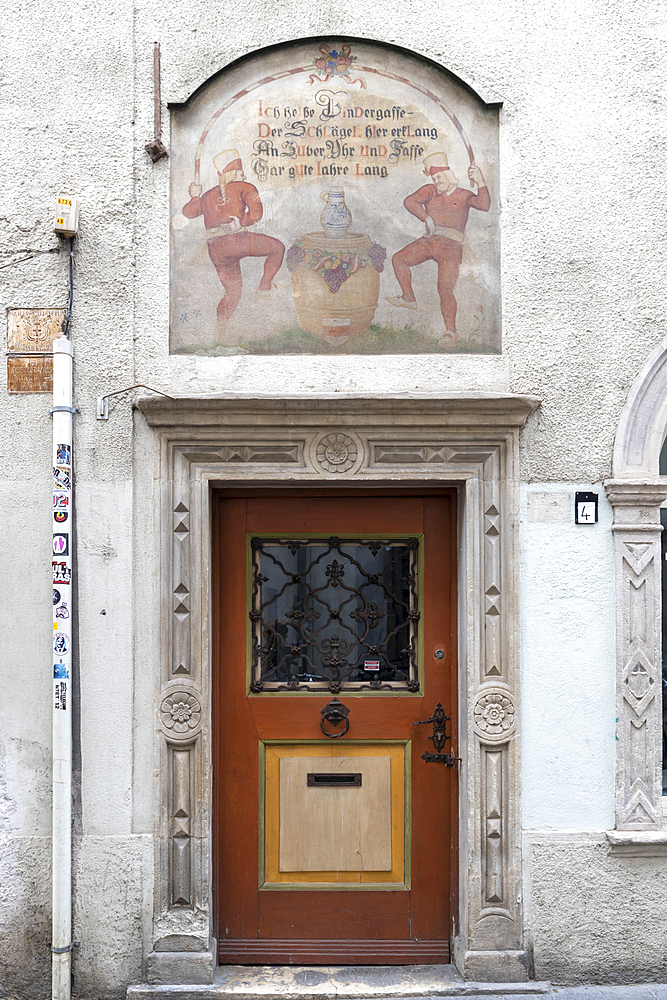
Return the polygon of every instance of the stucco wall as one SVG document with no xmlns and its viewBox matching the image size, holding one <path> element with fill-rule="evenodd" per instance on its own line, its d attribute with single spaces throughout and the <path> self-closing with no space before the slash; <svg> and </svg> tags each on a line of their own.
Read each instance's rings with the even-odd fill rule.
<svg viewBox="0 0 667 1000">
<path fill-rule="evenodd" d="M 524 484 L 521 508 L 521 587 L 522 609 L 521 646 L 522 672 L 522 818 L 524 829 L 607 830 L 614 826 L 615 682 L 613 574 L 610 569 L 612 556 L 611 511 L 601 484 Z M 574 495 L 577 490 L 593 491 L 599 495 L 599 519 L 597 524 L 574 524 Z"/>
<path fill-rule="evenodd" d="M 665 335 L 663 200 L 667 171 L 661 47 L 665 42 L 658 4 L 480 2 L 444 8 L 384 0 L 374 6 L 238 2 L 232 6 L 194 0 L 139 4 L 36 1 L 20 9 L 5 2 L 2 124 L 4 179 L 0 195 L 0 229 L 6 254 L 55 245 L 50 223 L 55 195 L 65 190 L 81 197 L 82 213 L 76 253 L 74 322 L 76 426 L 78 592 L 80 689 L 75 718 L 75 828 L 77 843 L 75 984 L 80 996 L 113 997 L 142 975 L 141 930 L 151 923 L 152 732 L 155 608 L 150 440 L 133 437 L 129 395 L 113 401 L 109 423 L 95 421 L 95 396 L 140 382 L 178 393 L 222 391 L 267 392 L 511 391 L 536 393 L 544 401 L 523 435 L 523 478 L 537 490 L 573 491 L 575 483 L 599 483 L 609 474 L 614 430 L 627 390 L 647 356 Z M 339 33 L 398 44 L 445 65 L 490 101 L 503 101 L 500 120 L 504 353 L 500 357 L 232 358 L 168 356 L 169 159 L 152 166 L 143 147 L 152 134 L 152 42 L 161 41 L 164 101 L 181 102 L 214 72 L 248 51 L 295 36 Z M 0 777 L 0 932 L 7 943 L 0 961 L 0 995 L 35 998 L 48 992 L 50 953 L 50 577 L 50 404 L 48 396 L 7 396 L 4 367 L 0 369 L 0 431 L 6 463 L 0 491 L 6 526 Z M 611 550 L 605 503 L 596 529 L 527 519 L 522 523 L 524 824 L 532 829 L 602 830 L 612 824 L 613 762 Z M 660 916 L 661 863 L 607 859 L 602 846 L 542 846 L 537 835 L 527 868 L 528 920 L 538 976 L 569 977 L 560 941 L 576 939 L 576 977 L 611 978 L 620 947 L 625 975 L 656 975 L 662 960 L 646 943 Z M 48 254 L 2 270 L 2 307 L 61 306 L 66 302 L 66 257 Z M 578 918 L 581 877 L 590 872 L 585 915 Z M 646 929 L 645 899 L 651 899 L 652 924 Z M 638 966 L 638 939 L 647 958 Z M 169 117 L 162 111 L 167 146 Z"/>
<path fill-rule="evenodd" d="M 528 943 L 534 954 L 535 978 L 566 985 L 590 982 L 601 983 L 664 982 L 667 969 L 664 905 L 667 869 L 663 858 L 614 856 L 604 836 L 573 834 L 542 834 L 528 830 L 524 836 L 524 866 L 526 871 Z"/>
</svg>

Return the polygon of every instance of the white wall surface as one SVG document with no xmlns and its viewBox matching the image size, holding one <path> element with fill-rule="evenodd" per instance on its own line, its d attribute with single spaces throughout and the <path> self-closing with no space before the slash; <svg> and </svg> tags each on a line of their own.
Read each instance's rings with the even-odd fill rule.
<svg viewBox="0 0 667 1000">
<path fill-rule="evenodd" d="M 522 738 L 522 819 L 524 830 L 606 830 L 614 827 L 615 684 L 613 571 L 611 523 L 612 513 L 601 484 L 542 484 L 523 485 L 521 492 L 521 648 Z M 574 495 L 577 490 L 593 491 L 599 495 L 599 519 L 597 525 L 574 524 Z"/>
</svg>

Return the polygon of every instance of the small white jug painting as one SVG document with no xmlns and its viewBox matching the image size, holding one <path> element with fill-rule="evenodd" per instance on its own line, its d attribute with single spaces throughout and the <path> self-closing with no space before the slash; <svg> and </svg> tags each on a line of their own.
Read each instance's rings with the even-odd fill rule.
<svg viewBox="0 0 667 1000">
<path fill-rule="evenodd" d="M 246 58 L 212 79 L 185 104 L 172 110 L 171 153 L 171 352 L 179 354 L 395 354 L 500 353 L 498 107 L 486 105 L 450 74 L 419 58 L 377 44 L 328 40 L 284 46 Z"/>
</svg>

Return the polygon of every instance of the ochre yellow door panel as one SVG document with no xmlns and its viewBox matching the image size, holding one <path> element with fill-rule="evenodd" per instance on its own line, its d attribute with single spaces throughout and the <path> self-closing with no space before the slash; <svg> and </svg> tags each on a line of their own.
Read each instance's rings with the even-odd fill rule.
<svg viewBox="0 0 667 1000">
<path fill-rule="evenodd" d="M 328 744 L 265 745 L 265 793 L 264 810 L 265 884 L 336 883 L 404 883 L 406 874 L 404 862 L 409 831 L 406 815 L 406 743 L 391 743 L 380 745 L 347 743 L 343 746 Z M 358 784 L 332 786 L 325 783 L 328 775 L 356 775 Z M 308 774 L 314 775 L 313 784 L 308 784 Z"/>
</svg>

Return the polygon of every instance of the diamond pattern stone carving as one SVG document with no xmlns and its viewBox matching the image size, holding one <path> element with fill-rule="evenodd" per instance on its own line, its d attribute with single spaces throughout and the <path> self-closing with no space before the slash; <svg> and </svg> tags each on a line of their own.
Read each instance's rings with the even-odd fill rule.
<svg viewBox="0 0 667 1000">
<path fill-rule="evenodd" d="M 395 464 L 399 465 L 414 464 L 447 463 L 451 456 L 451 448 L 427 445 L 421 446 L 390 444 L 392 445 L 375 445 L 374 450 L 374 463 L 379 464 Z"/>
<path fill-rule="evenodd" d="M 659 504 L 665 497 L 665 486 L 649 482 L 613 480 L 606 484 L 607 494 L 614 508 L 614 538 L 616 581 L 617 733 L 616 822 L 618 830 L 642 830 L 659 829 L 662 825 L 662 752 L 660 700 L 661 671 L 660 612 L 661 585 Z"/>
<path fill-rule="evenodd" d="M 644 667 L 642 663 L 637 663 L 632 671 L 626 679 L 626 687 L 638 702 L 647 694 L 653 684 L 653 680 Z"/>
</svg>

